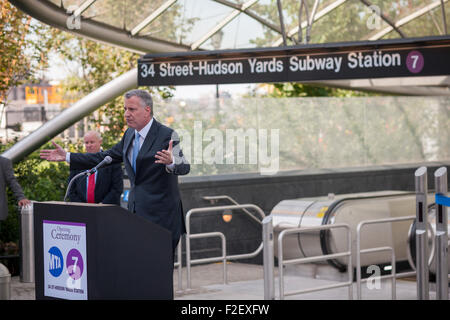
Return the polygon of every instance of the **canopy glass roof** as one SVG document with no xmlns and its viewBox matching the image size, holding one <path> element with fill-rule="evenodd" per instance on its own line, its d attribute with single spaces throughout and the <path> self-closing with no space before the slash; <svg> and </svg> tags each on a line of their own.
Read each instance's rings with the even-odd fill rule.
<svg viewBox="0 0 450 320">
<path fill-rule="evenodd" d="M 65 13 L 74 12 L 81 15 L 81 22 L 93 21 L 128 34 L 133 38 L 148 38 L 154 40 L 161 40 L 191 50 L 209 50 L 277 46 L 283 45 L 283 29 L 285 32 L 287 46 L 302 43 L 323 43 L 347 41 L 387 39 L 443 35 L 448 33 L 447 21 L 450 21 L 450 5 L 447 0 L 398 0 L 394 1 L 374 0 L 205 0 L 40 0 L 41 3 L 50 2 Z M 282 15 L 278 14 L 281 6 Z"/>
<path fill-rule="evenodd" d="M 175 52 L 194 50 L 215 50 L 286 46 L 292 45 L 408 38 L 447 35 L 449 30 L 450 16 L 450 0 L 226 0 L 8 0 L 34 18 L 63 30 L 125 48 L 141 54 Z M 450 76 L 425 77 L 341 80 L 328 80 L 321 83 L 329 86 L 407 95 L 450 95 Z M 10 149 L 6 155 L 10 158 L 20 158 L 43 143 L 43 138 L 52 136 L 101 105 L 106 98 L 104 86 L 76 103 L 64 114 L 64 118 L 52 120 Z M 120 94 L 127 87 L 136 87 L 137 70 L 133 69 L 107 84 L 108 97 Z M 439 161 L 447 159 L 445 155 L 433 145 L 447 146 L 445 142 L 428 143 L 422 148 L 434 147 L 424 156 L 420 155 L 419 159 Z M 311 141 L 317 141 L 316 137 L 322 138 L 322 126 L 317 125 L 318 116 L 314 116 L 310 122 L 318 131 Z M 224 111 L 217 103 L 223 100 L 215 99 L 209 106 L 218 113 Z M 412 104 L 406 100 L 399 100 L 394 109 L 405 110 L 400 106 Z M 186 117 L 180 112 L 183 118 L 193 119 L 190 106 L 180 108 L 188 112 Z M 298 100 L 291 100 L 297 111 L 303 111 Z M 240 112 L 252 110 L 237 102 Z M 445 110 L 447 99 L 441 99 L 439 103 Z M 269 112 L 283 110 L 279 108 L 268 107 Z M 278 115 L 272 115 L 271 119 L 284 119 Z M 72 18 L 81 23 L 69 24 Z M 433 132 L 424 136 L 432 140 Z M 246 123 L 240 118 L 236 123 Z M 391 115 L 389 111 L 379 115 Z M 298 116 L 304 128 L 303 118 Z M 380 160 L 387 164 L 391 160 Z M 442 113 L 433 111 L 434 116 Z M 193 105 L 199 105 L 200 98 Z M 404 138 L 398 140 L 404 144 Z M 232 116 L 234 112 L 226 112 Z M 418 159 L 411 155 L 410 159 Z M 424 105 L 421 99 L 419 105 Z M 402 114 L 398 119 L 404 119 Z M 276 99 L 277 106 L 280 100 Z"/>
</svg>

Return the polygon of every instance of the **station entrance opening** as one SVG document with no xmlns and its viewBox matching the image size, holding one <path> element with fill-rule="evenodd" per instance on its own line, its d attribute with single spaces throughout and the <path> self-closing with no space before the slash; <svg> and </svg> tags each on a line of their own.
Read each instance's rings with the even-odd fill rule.
<svg viewBox="0 0 450 320">
<path fill-rule="evenodd" d="M 161 119 L 167 119 L 178 132 L 183 143 L 183 150 L 193 166 L 192 175 L 254 172 L 269 175 L 285 170 L 358 167 L 449 160 L 450 154 L 449 95 L 422 95 L 419 89 L 411 84 L 446 78 L 450 75 L 450 65 L 447 58 L 450 54 L 450 36 L 410 39 L 339 43 L 274 48 L 159 54 L 148 54 L 139 58 L 137 76 L 139 86 L 174 86 L 212 84 L 259 84 L 253 91 L 236 98 L 225 94 L 218 99 L 203 97 L 199 99 L 179 98 L 162 101 L 158 112 Z M 270 94 L 258 95 L 258 91 L 271 90 L 267 83 L 298 82 L 302 83 L 338 86 L 343 83 L 348 84 L 353 81 L 366 82 L 388 90 L 394 86 L 403 86 L 409 95 L 352 94 L 323 97 L 304 97 L 280 98 Z M 288 91 L 284 97 L 291 97 Z"/>
<path fill-rule="evenodd" d="M 414 93 L 409 96 L 375 95 L 344 97 L 329 97 L 261 98 L 254 96 L 232 99 L 162 102 L 161 110 L 174 117 L 174 125 L 181 138 L 185 155 L 190 160 L 193 175 L 227 174 L 259 171 L 260 175 L 272 175 L 289 170 L 364 167 L 435 161 L 444 163 L 450 159 L 449 97 L 443 96 L 418 96 Z M 143 86 L 297 82 L 327 85 L 327 81 L 358 80 L 382 83 L 411 83 L 428 78 L 450 76 L 450 65 L 446 60 L 450 53 L 450 37 L 427 38 L 300 46 L 292 47 L 145 55 L 138 62 L 138 83 Z M 377 241 L 387 241 L 396 253 L 396 262 L 408 268 L 415 253 L 414 236 L 415 196 L 411 189 L 402 191 L 384 191 L 366 181 L 368 190 L 359 190 L 363 192 L 378 190 L 392 197 L 375 197 L 358 194 L 347 194 L 345 187 L 338 190 L 327 190 L 323 180 L 295 192 L 286 187 L 276 196 L 262 192 L 261 199 L 255 199 L 252 192 L 250 197 L 273 215 L 275 233 L 288 229 L 337 223 L 339 216 L 333 210 L 348 210 L 348 224 L 355 239 L 356 226 L 365 219 L 399 219 L 404 222 L 372 227 L 373 234 L 363 239 L 365 251 L 378 245 Z M 294 235 L 286 241 L 285 255 L 293 259 L 306 258 L 319 254 L 329 254 L 328 242 L 333 244 L 346 242 L 344 233 L 318 231 L 311 235 Z M 364 256 L 361 261 L 352 263 L 366 268 L 374 264 L 386 268 L 392 265 L 391 257 L 383 252 Z M 332 202 L 347 196 L 352 210 L 342 206 L 331 209 L 330 205 L 312 206 L 318 200 Z M 342 272 L 346 270 L 345 258 L 341 261 L 329 260 L 329 264 Z M 378 237 L 383 232 L 387 232 L 387 236 Z M 273 206 L 266 205 L 269 198 Z M 357 252 L 354 243 L 351 251 Z M 327 193 L 333 194 L 332 198 L 326 197 Z M 238 199 L 241 194 L 231 194 Z"/>
</svg>

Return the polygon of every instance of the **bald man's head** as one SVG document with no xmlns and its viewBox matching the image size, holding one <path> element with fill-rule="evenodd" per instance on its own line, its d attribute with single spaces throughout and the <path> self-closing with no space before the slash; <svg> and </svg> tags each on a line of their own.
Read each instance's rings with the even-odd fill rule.
<svg viewBox="0 0 450 320">
<path fill-rule="evenodd" d="M 84 136 L 84 142 L 86 150 L 86 152 L 91 153 L 93 153 L 100 152 L 102 141 L 101 135 L 98 132 L 94 131 L 88 131 Z"/>
</svg>

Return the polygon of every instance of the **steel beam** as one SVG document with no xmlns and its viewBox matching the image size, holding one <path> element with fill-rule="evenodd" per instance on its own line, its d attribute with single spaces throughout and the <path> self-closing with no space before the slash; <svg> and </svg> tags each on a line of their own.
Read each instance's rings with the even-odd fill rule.
<svg viewBox="0 0 450 320">
<path fill-rule="evenodd" d="M 133 69 L 97 89 L 73 104 L 70 108 L 66 109 L 60 114 L 44 124 L 32 133 L 16 143 L 9 149 L 1 155 L 10 159 L 14 162 L 17 162 L 66 129 L 75 123 L 91 113 L 101 106 L 129 90 L 137 87 L 137 69 Z"/>
</svg>

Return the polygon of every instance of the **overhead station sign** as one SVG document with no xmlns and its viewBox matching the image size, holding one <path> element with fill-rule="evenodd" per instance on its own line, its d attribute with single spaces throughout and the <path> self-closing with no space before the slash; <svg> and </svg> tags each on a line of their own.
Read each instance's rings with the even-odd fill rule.
<svg viewBox="0 0 450 320">
<path fill-rule="evenodd" d="M 207 51 L 146 55 L 138 60 L 138 85 L 146 86 L 243 83 L 282 82 L 294 82 L 345 79 L 364 79 L 390 77 L 428 76 L 439 75 L 450 75 L 450 37 L 433 37 L 417 39 L 372 41 L 301 46 L 277 48 L 264 48 L 241 50 Z"/>
</svg>

